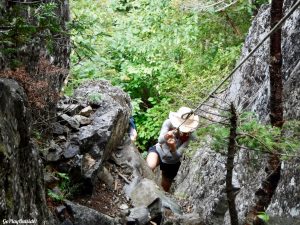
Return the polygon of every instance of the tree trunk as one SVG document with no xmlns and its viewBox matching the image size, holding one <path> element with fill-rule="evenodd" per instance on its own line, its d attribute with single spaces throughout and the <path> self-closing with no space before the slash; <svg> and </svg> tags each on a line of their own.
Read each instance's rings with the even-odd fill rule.
<svg viewBox="0 0 300 225">
<path fill-rule="evenodd" d="M 282 94 L 283 90 L 282 79 L 282 74 L 281 69 L 282 65 L 281 42 L 281 28 L 279 28 L 271 35 L 270 40 L 270 108 L 270 120 L 272 125 L 276 127 L 282 128 L 283 122 L 283 117 Z M 259 212 L 265 212 L 270 203 L 278 185 L 280 179 L 281 165 L 281 161 L 279 155 L 274 153 L 269 156 L 267 167 L 266 165 L 265 170 L 267 174 L 267 178 L 262 182 L 262 186 L 255 194 L 257 199 L 255 205 L 249 212 L 246 219 L 246 225 L 254 224 L 255 225 L 260 225 L 265 223 L 257 217 Z M 282 17 L 283 0 L 273 0 L 271 4 L 271 29 L 275 26 Z"/>
<path fill-rule="evenodd" d="M 283 90 L 282 73 L 281 69 L 282 67 L 281 40 L 281 28 L 279 28 L 270 36 L 270 55 L 271 59 L 270 66 L 270 93 L 271 91 L 270 100 L 270 115 L 271 125 L 281 128 L 283 124 L 283 117 L 282 94 Z M 283 5 L 283 0 L 273 0 L 271 6 L 271 29 L 276 25 L 283 15 L 282 11 Z"/>
<path fill-rule="evenodd" d="M 231 221 L 231 225 L 238 225 L 238 216 L 235 204 L 235 197 L 232 182 L 233 171 L 234 165 L 234 158 L 236 150 L 237 124 L 237 117 L 235 108 L 232 102 L 231 105 L 231 115 L 230 122 L 231 126 L 230 131 L 228 148 L 227 155 L 226 171 L 227 169 L 226 178 L 226 186 L 227 198 L 229 210 Z"/>
</svg>

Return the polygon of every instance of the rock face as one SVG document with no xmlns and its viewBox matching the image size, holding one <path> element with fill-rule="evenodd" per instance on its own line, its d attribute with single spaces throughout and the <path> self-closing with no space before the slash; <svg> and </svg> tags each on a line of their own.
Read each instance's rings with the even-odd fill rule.
<svg viewBox="0 0 300 225">
<path fill-rule="evenodd" d="M 75 222 L 69 224 L 78 225 L 83 225 L 87 224 L 92 225 L 100 225 L 98 224 L 105 225 L 114 225 L 119 224 L 114 219 L 99 212 L 95 210 L 89 208 L 69 201 L 65 201 L 65 204 L 68 211 L 69 209 L 71 216 L 72 214 L 72 220 Z"/>
<path fill-rule="evenodd" d="M 88 82 L 76 89 L 72 98 L 67 98 L 61 101 L 58 106 L 58 121 L 53 124 L 53 133 L 56 137 L 50 146 L 46 158 L 49 164 L 54 164 L 58 171 L 70 174 L 74 182 L 83 182 L 87 192 L 91 192 L 94 185 L 98 179 L 102 169 L 103 162 L 109 158 L 112 152 L 122 143 L 123 137 L 128 128 L 129 118 L 131 112 L 129 96 L 119 88 L 111 86 L 110 82 L 104 81 L 99 81 L 95 82 Z"/>
<path fill-rule="evenodd" d="M 7 1 L 1 0 L 1 10 L 0 15 L 3 27 L 0 38 L 4 42 L 0 44 L 1 51 L 0 60 L 0 77 L 13 79 L 21 83 L 27 95 L 31 108 L 34 108 L 35 112 L 32 116 L 36 119 L 41 119 L 41 117 L 53 117 L 53 115 L 49 115 L 49 111 L 52 112 L 59 98 L 59 93 L 69 70 L 70 42 L 70 38 L 67 32 L 67 24 L 69 20 L 69 5 L 68 0 L 48 0 L 38 1 L 33 4 L 24 4 L 20 7 L 20 1 Z M 38 13 L 49 3 L 55 5 L 53 12 L 56 18 L 52 20 L 52 26 L 57 26 L 55 30 L 43 27 L 35 27 L 38 23 Z M 15 32 L 20 36 L 25 37 L 20 39 L 14 37 Z M 14 22 L 20 20 L 21 17 L 22 23 Z M 47 17 L 46 21 L 51 21 Z M 24 29 L 19 28 L 24 25 Z M 13 35 L 9 34 L 11 31 Z"/>
<path fill-rule="evenodd" d="M 22 219 L 24 220 L 29 219 L 34 220 L 36 224 L 55 224 L 51 220 L 46 203 L 44 189 L 42 173 L 42 166 L 39 161 L 36 149 L 30 144 L 30 116 L 27 104 L 27 100 L 23 90 L 15 81 L 6 79 L 0 79 L 0 168 L 0 188 L 1 192 L 0 197 L 0 221 L 11 219 L 17 220 Z"/>
<path fill-rule="evenodd" d="M 192 158 L 185 160 L 177 176 L 175 195 L 181 198 L 188 198 L 188 199 L 194 207 L 195 213 L 199 214 L 205 220 L 206 224 L 222 224 L 227 207 L 225 187 L 225 158 L 209 149 L 209 147 L 205 148 L 204 147 L 200 150 L 198 150 Z"/>
<path fill-rule="evenodd" d="M 269 61 L 269 41 L 267 40 L 241 68 L 240 70 L 236 72 L 232 78 L 232 82 L 229 89 L 227 100 L 231 101 L 233 100 L 240 109 L 256 112 L 262 121 L 269 121 L 269 69 L 268 65 Z M 299 119 L 299 96 L 291 94 L 299 94 L 299 83 L 296 82 L 297 78 L 299 79 L 299 68 L 300 50 L 300 21 L 299 8 L 292 15 L 284 24 L 282 28 L 282 51 L 283 63 L 282 70 L 284 81 L 284 106 L 285 119 Z M 259 14 L 254 21 L 245 42 L 242 52 L 242 58 L 244 58 L 254 47 L 269 31 L 269 14 L 270 8 L 266 6 L 261 8 Z M 293 0 L 285 1 L 284 9 L 286 13 L 291 7 Z"/>
<path fill-rule="evenodd" d="M 225 191 L 225 158 L 220 154 L 213 152 L 209 149 L 209 143 L 203 142 L 203 147 L 197 150 L 193 157 L 183 163 L 177 178 L 175 194 L 179 196 L 183 196 L 189 199 L 194 205 L 194 210 L 205 219 L 206 224 L 229 224 Z M 269 71 L 268 67 L 269 43 L 267 40 L 261 47 L 234 75 L 229 88 L 226 94 L 226 101 L 233 101 L 240 111 L 251 111 L 257 113 L 262 122 L 269 122 Z M 284 81 L 284 118 L 287 120 L 300 119 L 300 103 L 299 98 L 300 84 L 299 80 L 300 76 L 300 10 L 299 7 L 285 23 L 282 32 L 283 71 Z M 284 224 L 299 225 L 300 217 L 300 185 L 300 176 L 299 159 L 290 159 L 282 163 L 282 170 L 281 179 L 275 195 L 267 211 L 271 218 L 270 224 L 275 225 Z M 252 153 L 240 150 L 237 159 L 235 169 L 235 178 L 240 184 L 240 190 L 237 195 L 236 200 L 237 211 L 239 212 L 239 220 L 243 221 L 249 206 L 253 203 L 255 191 L 260 187 L 261 181 L 265 178 L 266 174 L 264 170 L 266 156 L 262 157 L 258 160 Z M 254 20 L 242 51 L 242 58 L 244 58 L 262 38 L 269 30 L 269 6 L 264 6 L 260 10 L 257 16 Z M 286 13 L 295 1 L 290 0 L 286 0 L 284 9 Z"/>
</svg>

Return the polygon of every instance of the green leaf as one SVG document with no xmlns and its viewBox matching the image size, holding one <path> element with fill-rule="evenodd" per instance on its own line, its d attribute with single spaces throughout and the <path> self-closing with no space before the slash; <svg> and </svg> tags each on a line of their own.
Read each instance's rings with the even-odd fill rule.
<svg viewBox="0 0 300 225">
<path fill-rule="evenodd" d="M 257 217 L 261 219 L 265 222 L 267 223 L 269 220 L 270 219 L 269 215 L 264 212 L 259 212 L 257 216 Z"/>
<path fill-rule="evenodd" d="M 64 196 L 62 195 L 60 195 L 54 192 L 50 189 L 48 189 L 47 194 L 52 200 L 59 202 L 63 200 L 64 200 Z"/>
<path fill-rule="evenodd" d="M 56 172 L 56 173 L 58 176 L 58 177 L 63 179 L 64 180 L 70 181 L 69 180 L 69 176 L 65 173 Z"/>
</svg>

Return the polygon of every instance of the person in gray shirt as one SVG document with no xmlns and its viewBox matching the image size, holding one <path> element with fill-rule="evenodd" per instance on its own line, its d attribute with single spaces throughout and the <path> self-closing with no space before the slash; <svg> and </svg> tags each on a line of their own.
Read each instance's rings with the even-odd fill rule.
<svg viewBox="0 0 300 225">
<path fill-rule="evenodd" d="M 162 172 L 162 177 L 161 184 L 164 190 L 168 192 L 181 164 L 180 160 L 182 156 L 184 150 L 189 144 L 190 140 L 195 139 L 195 134 L 193 133 L 198 126 L 199 122 L 199 117 L 193 113 L 191 109 L 187 107 L 182 107 L 176 112 L 170 112 L 169 117 L 163 124 L 159 135 L 157 144 L 149 148 L 148 155 L 146 160 L 148 165 L 153 171 L 159 165 Z"/>
</svg>

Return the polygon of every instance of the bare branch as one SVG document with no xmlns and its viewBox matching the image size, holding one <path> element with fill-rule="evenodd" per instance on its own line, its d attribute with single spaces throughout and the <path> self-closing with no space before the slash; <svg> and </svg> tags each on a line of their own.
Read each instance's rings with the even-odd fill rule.
<svg viewBox="0 0 300 225">
<path fill-rule="evenodd" d="M 228 117 L 215 113 L 207 111 L 202 109 L 197 109 L 205 113 L 210 114 L 215 116 L 224 118 L 228 118 Z"/>
<path fill-rule="evenodd" d="M 216 12 L 224 11 L 226 9 L 238 2 L 238 0 L 235 1 L 230 3 L 223 7 L 223 8 L 216 10 Z"/>
<path fill-rule="evenodd" d="M 117 170 L 116 170 L 119 176 L 128 184 L 131 182 L 122 174 Z"/>
<path fill-rule="evenodd" d="M 23 2 L 14 0 L 6 0 L 9 2 L 21 4 L 35 4 L 43 2 L 41 0 L 31 1 L 27 1 Z"/>
<path fill-rule="evenodd" d="M 218 107 L 216 106 L 211 105 L 204 103 L 202 104 L 205 106 L 206 106 L 220 110 L 225 111 L 227 111 L 228 113 L 229 109 L 223 108 L 219 106 Z"/>
<path fill-rule="evenodd" d="M 228 120 L 228 119 L 220 121 L 216 121 L 207 117 L 206 117 L 202 115 L 198 115 L 202 118 L 205 119 L 214 123 L 222 124 L 223 125 L 228 126 L 231 124 L 225 123 L 223 122 Z"/>
</svg>

